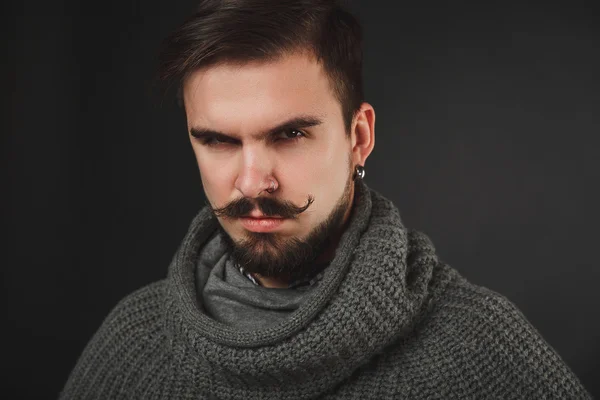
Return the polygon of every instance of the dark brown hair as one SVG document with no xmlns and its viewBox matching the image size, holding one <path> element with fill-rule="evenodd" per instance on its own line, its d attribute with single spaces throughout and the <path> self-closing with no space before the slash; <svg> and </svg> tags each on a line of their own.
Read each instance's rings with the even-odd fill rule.
<svg viewBox="0 0 600 400">
<path fill-rule="evenodd" d="M 322 65 L 328 75 L 336 98 L 340 101 L 346 129 L 348 133 L 355 113 L 363 100 L 362 69 L 362 34 L 359 22 L 335 0 L 205 0 L 199 5 L 197 12 L 165 39 L 160 54 L 159 79 L 176 84 L 180 93 L 183 82 L 195 70 L 223 62 L 242 64 L 252 61 L 270 61 L 295 51 L 310 51 Z"/>
</svg>

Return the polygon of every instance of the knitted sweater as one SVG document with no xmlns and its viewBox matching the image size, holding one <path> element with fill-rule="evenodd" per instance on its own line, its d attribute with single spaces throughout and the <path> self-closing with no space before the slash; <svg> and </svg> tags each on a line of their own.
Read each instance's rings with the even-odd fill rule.
<svg viewBox="0 0 600 400">
<path fill-rule="evenodd" d="M 107 317 L 80 357 L 61 394 L 61 399 L 453 399 L 587 399 L 591 398 L 573 373 L 511 302 L 497 293 L 470 283 L 437 257 L 432 243 L 424 234 L 405 229 L 395 205 L 362 183 L 357 183 L 354 208 L 349 225 L 342 237 L 328 273 L 310 298 L 284 320 L 261 330 L 242 330 L 219 322 L 204 314 L 194 282 L 194 269 L 200 249 L 216 228 L 218 223 L 206 207 L 197 214 L 171 263 L 167 278 L 136 291 L 121 301 Z"/>
</svg>

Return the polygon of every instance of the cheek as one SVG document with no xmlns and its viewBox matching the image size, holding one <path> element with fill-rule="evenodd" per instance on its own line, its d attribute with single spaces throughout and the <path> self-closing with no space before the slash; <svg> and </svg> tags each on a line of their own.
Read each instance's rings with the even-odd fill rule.
<svg viewBox="0 0 600 400">
<path fill-rule="evenodd" d="M 295 193 L 305 198 L 309 193 L 317 197 L 323 189 L 323 185 L 328 179 L 327 175 L 331 170 L 333 162 L 326 147 L 322 146 L 307 146 L 300 151 L 283 151 L 279 152 L 275 173 L 289 191 L 289 193 Z"/>
<path fill-rule="evenodd" d="M 213 204 L 218 205 L 230 200 L 231 189 L 235 180 L 235 171 L 234 169 L 235 163 L 232 155 L 225 157 L 224 156 L 216 157 L 194 147 L 194 149 L 203 187 L 208 200 Z"/>
<path fill-rule="evenodd" d="M 279 176 L 298 200 L 305 201 L 308 194 L 314 195 L 315 201 L 312 207 L 314 215 L 319 219 L 326 215 L 337 202 L 344 190 L 348 175 L 348 163 L 349 145 L 343 140 L 328 140 L 313 146 L 308 146 L 303 152 L 288 153 L 286 157 L 281 156 L 278 163 Z"/>
<path fill-rule="evenodd" d="M 322 151 L 313 153 L 311 162 L 316 168 L 315 178 L 320 182 L 326 185 L 329 192 L 335 192 L 344 187 L 346 179 L 348 164 L 348 156 L 350 149 L 349 144 L 342 138 L 343 132 L 335 132 L 326 143 L 323 147 Z"/>
</svg>

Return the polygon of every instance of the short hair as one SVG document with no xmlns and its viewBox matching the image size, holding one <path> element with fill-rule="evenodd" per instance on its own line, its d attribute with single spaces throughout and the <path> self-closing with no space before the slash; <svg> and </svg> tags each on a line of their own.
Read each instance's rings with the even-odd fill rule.
<svg viewBox="0 0 600 400">
<path fill-rule="evenodd" d="M 355 114 L 363 101 L 362 66 L 362 31 L 359 21 L 336 0 L 203 0 L 195 13 L 165 39 L 160 50 L 158 77 L 163 81 L 177 85 L 180 94 L 185 79 L 196 70 L 223 62 L 239 64 L 255 61 L 272 61 L 296 51 L 310 51 L 323 67 L 329 79 L 334 95 L 340 103 L 346 129 L 348 135 Z"/>
</svg>

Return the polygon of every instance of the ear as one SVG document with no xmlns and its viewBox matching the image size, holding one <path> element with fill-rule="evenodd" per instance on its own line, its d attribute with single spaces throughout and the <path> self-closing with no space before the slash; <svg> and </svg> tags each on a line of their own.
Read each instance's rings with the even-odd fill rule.
<svg viewBox="0 0 600 400">
<path fill-rule="evenodd" d="M 369 103 L 363 102 L 354 117 L 351 131 L 352 153 L 352 161 L 353 165 L 360 165 L 364 166 L 367 158 L 373 149 L 375 138 L 375 113 L 374 109 Z"/>
</svg>

